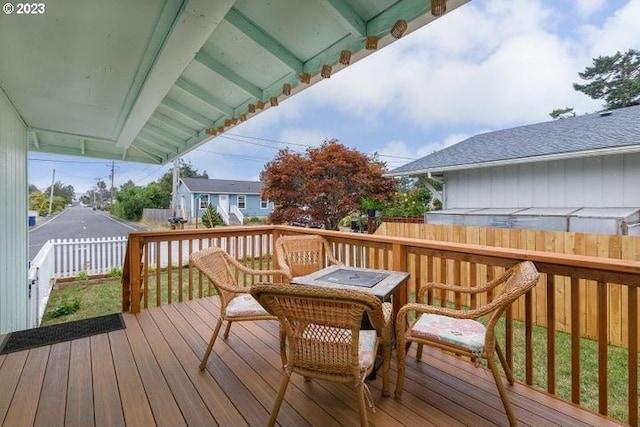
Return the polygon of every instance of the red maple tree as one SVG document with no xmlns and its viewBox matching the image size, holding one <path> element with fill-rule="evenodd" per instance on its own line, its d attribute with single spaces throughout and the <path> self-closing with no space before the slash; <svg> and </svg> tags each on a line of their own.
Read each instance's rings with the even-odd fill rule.
<svg viewBox="0 0 640 427">
<path fill-rule="evenodd" d="M 340 219 L 359 209 L 362 197 L 385 202 L 392 200 L 396 189 L 395 179 L 382 176 L 386 166 L 381 162 L 355 150 L 347 148 L 336 140 L 327 140 L 320 146 L 307 149 L 304 154 L 292 152 L 289 148 L 280 150 L 272 161 L 266 164 L 261 176 L 264 186 L 262 192 L 262 198 L 274 201 L 275 209 L 268 219 L 272 223 L 284 223 L 305 216 L 322 222 L 326 229 L 337 229 Z"/>
</svg>

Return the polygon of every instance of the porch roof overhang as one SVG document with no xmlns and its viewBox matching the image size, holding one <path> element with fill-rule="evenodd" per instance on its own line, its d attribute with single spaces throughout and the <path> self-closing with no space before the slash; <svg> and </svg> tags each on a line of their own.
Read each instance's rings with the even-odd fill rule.
<svg viewBox="0 0 640 427">
<path fill-rule="evenodd" d="M 378 50 L 394 41 L 391 31 L 399 20 L 407 21 L 406 34 L 436 20 L 430 5 L 437 0 L 321 0 L 313 2 L 282 0 L 263 2 L 248 0 L 148 0 L 141 2 L 122 0 L 58 0 L 43 4 L 42 13 L 31 15 L 0 13 L 0 88 L 14 106 L 29 130 L 28 141 L 30 151 L 160 164 L 166 163 L 267 109 L 375 51 L 367 48 L 367 38 L 376 37 Z M 446 0 L 447 14 L 470 0 Z"/>
</svg>

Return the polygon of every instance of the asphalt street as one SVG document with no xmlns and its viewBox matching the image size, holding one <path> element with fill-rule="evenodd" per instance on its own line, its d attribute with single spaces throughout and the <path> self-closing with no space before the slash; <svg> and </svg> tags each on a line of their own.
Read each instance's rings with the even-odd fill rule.
<svg viewBox="0 0 640 427">
<path fill-rule="evenodd" d="M 100 211 L 95 211 L 89 207 L 73 206 L 50 218 L 38 218 L 37 224 L 29 229 L 29 253 L 30 259 L 34 258 L 42 246 L 50 239 L 67 239 L 127 236 L 129 232 L 143 229 L 133 224 L 127 223 L 113 218 L 107 214 Z"/>
</svg>

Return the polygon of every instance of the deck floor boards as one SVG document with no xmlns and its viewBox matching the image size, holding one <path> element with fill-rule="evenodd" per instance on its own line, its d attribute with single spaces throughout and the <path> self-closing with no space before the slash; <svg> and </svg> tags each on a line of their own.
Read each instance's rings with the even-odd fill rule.
<svg viewBox="0 0 640 427">
<path fill-rule="evenodd" d="M 88 426 L 92 425 L 167 426 L 206 425 L 261 426 L 266 425 L 282 376 L 277 322 L 270 321 L 233 323 L 228 340 L 218 339 L 204 372 L 199 371 L 198 366 L 217 319 L 219 301 L 214 297 L 148 309 L 136 315 L 123 314 L 127 328 L 123 330 L 0 356 L 0 424 L 4 426 Z M 416 361 L 413 347 L 407 362 L 405 388 L 402 398 L 381 397 L 382 376 L 368 382 L 376 407 L 375 412 L 369 411 L 369 421 L 371 426 L 500 426 L 509 424 L 491 376 L 487 371 L 436 350 L 425 349 L 422 362 Z M 279 425 L 305 426 L 351 426 L 359 423 L 355 396 L 351 386 L 318 381 L 306 382 L 299 375 L 293 375 L 278 418 Z M 520 384 L 507 388 L 521 426 L 611 426 L 620 424 Z M 391 379 L 393 391 L 396 378 L 396 364 L 393 360 Z"/>
</svg>

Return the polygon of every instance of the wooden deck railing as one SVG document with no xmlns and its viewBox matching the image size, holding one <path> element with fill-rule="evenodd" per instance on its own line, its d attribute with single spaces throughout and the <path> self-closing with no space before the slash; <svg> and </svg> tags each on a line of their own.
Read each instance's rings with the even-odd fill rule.
<svg viewBox="0 0 640 427">
<path fill-rule="evenodd" d="M 584 406 L 584 376 L 596 369 L 595 385 L 586 388 L 597 388 L 597 411 L 604 415 L 613 415 L 620 419 L 620 414 L 609 414 L 612 403 L 620 405 L 618 396 L 613 403 L 609 397 L 612 379 L 609 374 L 610 340 L 608 309 L 612 303 L 611 287 L 615 287 L 628 317 L 623 333 L 626 337 L 626 409 L 622 420 L 633 426 L 638 426 L 638 287 L 640 283 L 640 262 L 426 240 L 340 232 L 282 226 L 255 226 L 157 232 L 134 232 L 130 234 L 123 281 L 123 311 L 137 312 L 144 307 L 209 295 L 210 289 L 203 277 L 188 266 L 189 253 L 210 245 L 220 246 L 247 265 L 256 268 L 267 268 L 272 262 L 274 240 L 281 234 L 321 234 L 331 242 L 335 253 L 346 265 L 406 271 L 411 275 L 400 296 L 400 302 L 405 303 L 414 299 L 416 286 L 423 281 L 445 282 L 465 286 L 478 286 L 498 275 L 502 270 L 522 260 L 533 261 L 543 275 L 537 289 L 521 298 L 506 315 L 504 341 L 508 361 L 513 367 L 515 342 L 520 333 L 516 331 L 516 319 L 523 322 L 524 357 L 521 381 L 531 386 L 544 387 L 550 394 L 558 394 L 558 382 L 570 382 L 569 401 Z M 556 306 L 560 299 L 571 314 L 569 354 L 569 374 L 560 370 L 557 362 L 558 323 Z M 585 360 L 584 343 L 581 332 L 585 316 L 595 320 L 597 353 L 590 359 Z M 534 353 L 534 328 L 545 326 L 544 354 L 541 363 Z M 446 300 L 458 306 L 482 303 L 478 301 Z M 566 288 L 557 285 L 566 282 L 569 286 L 570 299 L 558 294 Z M 584 305 L 588 292 L 595 292 L 594 304 Z M 545 378 L 536 378 L 537 372 L 545 372 Z"/>
</svg>

